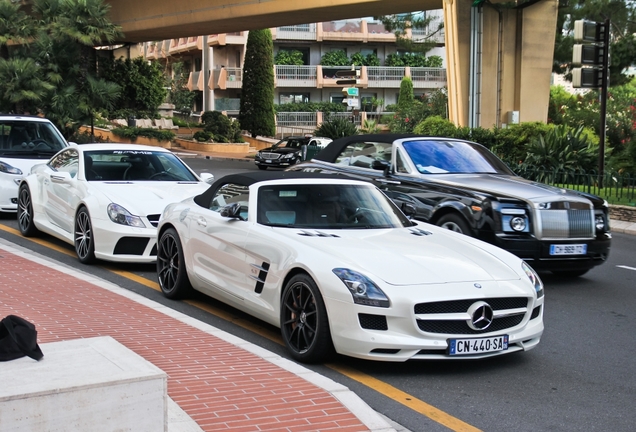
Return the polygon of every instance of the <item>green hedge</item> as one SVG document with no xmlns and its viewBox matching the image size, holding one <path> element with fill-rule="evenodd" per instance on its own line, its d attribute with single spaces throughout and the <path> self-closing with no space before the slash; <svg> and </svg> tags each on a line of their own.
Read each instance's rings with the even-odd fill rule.
<svg viewBox="0 0 636 432">
<path fill-rule="evenodd" d="M 126 138 L 134 142 L 139 136 L 155 139 L 159 141 L 171 141 L 177 136 L 172 131 L 149 128 L 123 127 L 112 129 L 113 134 L 121 138 Z"/>
</svg>

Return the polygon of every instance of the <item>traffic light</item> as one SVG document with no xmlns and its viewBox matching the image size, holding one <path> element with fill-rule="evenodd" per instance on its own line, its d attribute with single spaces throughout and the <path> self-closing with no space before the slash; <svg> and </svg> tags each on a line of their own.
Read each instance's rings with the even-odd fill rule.
<svg viewBox="0 0 636 432">
<path fill-rule="evenodd" d="M 609 25 L 606 23 L 601 23 L 583 20 L 577 20 L 574 24 L 574 40 L 582 43 L 573 45 L 573 57 L 572 62 L 573 66 L 581 66 L 572 69 L 572 83 L 574 88 L 601 88 L 608 77 L 609 70 Z"/>
<path fill-rule="evenodd" d="M 337 80 L 336 83 L 338 85 L 354 85 L 359 83 L 360 74 L 360 70 L 356 70 L 353 65 L 351 70 L 340 70 L 336 72 L 336 77 L 349 78 L 347 79 Z"/>
</svg>

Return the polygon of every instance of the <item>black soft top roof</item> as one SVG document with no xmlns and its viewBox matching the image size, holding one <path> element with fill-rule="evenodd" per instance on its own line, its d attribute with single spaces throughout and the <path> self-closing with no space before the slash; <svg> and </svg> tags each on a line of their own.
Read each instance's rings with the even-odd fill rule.
<svg viewBox="0 0 636 432">
<path fill-rule="evenodd" d="M 203 193 L 194 197 L 194 200 L 197 204 L 205 207 L 211 200 L 218 189 L 222 186 L 230 183 L 240 185 L 249 186 L 255 183 L 278 179 L 309 179 L 313 178 L 326 179 L 351 179 L 338 174 L 327 174 L 314 172 L 292 171 L 247 171 L 240 173 L 227 175 L 218 179 Z"/>
<path fill-rule="evenodd" d="M 367 134 L 365 135 L 355 135 L 336 139 L 330 143 L 321 151 L 316 155 L 315 155 L 313 159 L 329 162 L 333 162 L 346 146 L 353 142 L 374 142 L 391 143 L 396 140 L 406 138 L 418 137 L 420 135 L 410 134 Z"/>
</svg>

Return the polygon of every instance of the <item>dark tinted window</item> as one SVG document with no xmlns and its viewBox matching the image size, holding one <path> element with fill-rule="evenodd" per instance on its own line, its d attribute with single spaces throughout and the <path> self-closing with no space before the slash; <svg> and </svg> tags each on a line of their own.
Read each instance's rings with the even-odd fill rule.
<svg viewBox="0 0 636 432">
<path fill-rule="evenodd" d="M 45 154 L 51 156 L 68 145 L 57 129 L 51 123 L 39 121 L 19 120 L 0 120 L 0 153 L 4 156 L 28 157 L 30 155 L 38 155 Z"/>
</svg>

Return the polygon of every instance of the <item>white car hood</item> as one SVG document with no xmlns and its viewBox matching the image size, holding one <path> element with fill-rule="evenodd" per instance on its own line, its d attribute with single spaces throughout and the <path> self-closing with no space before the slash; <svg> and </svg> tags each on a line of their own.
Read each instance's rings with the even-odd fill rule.
<svg viewBox="0 0 636 432">
<path fill-rule="evenodd" d="M 160 214 L 168 204 L 181 201 L 187 198 L 200 194 L 209 188 L 209 184 L 202 182 L 180 182 L 152 181 L 139 181 L 132 185 L 127 182 L 90 182 L 91 186 L 96 190 L 104 194 L 110 201 L 120 205 L 130 212 L 135 215 L 144 216 L 152 214 Z"/>
<path fill-rule="evenodd" d="M 298 235 L 299 230 L 289 230 L 304 243 L 342 261 L 342 266 L 352 265 L 382 279 L 386 283 L 396 285 L 513 280 L 519 279 L 519 275 L 504 262 L 490 252 L 493 248 L 485 243 L 483 248 L 478 245 L 482 243 L 463 235 L 444 231 L 421 235 L 424 230 L 417 228 L 406 228 L 390 230 L 341 230 L 319 231 L 334 236 L 308 236 Z M 309 234 L 317 233 L 317 230 L 302 230 Z"/>
<path fill-rule="evenodd" d="M 48 157 L 40 159 L 28 158 L 24 158 L 2 157 L 0 155 L 0 161 L 1 161 L 21 170 L 23 176 L 27 176 L 31 172 L 31 168 L 36 165 L 41 164 L 45 164 L 49 161 Z"/>
</svg>

